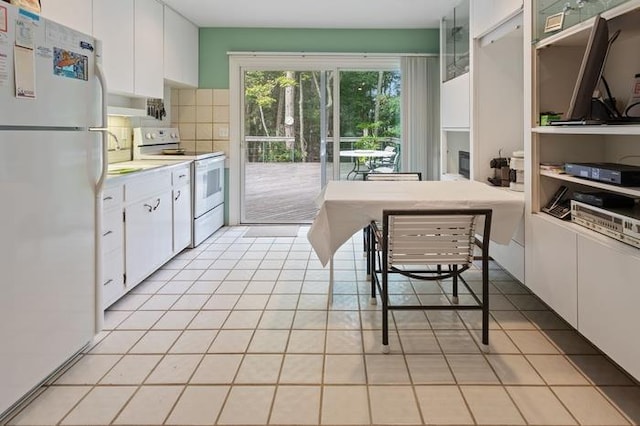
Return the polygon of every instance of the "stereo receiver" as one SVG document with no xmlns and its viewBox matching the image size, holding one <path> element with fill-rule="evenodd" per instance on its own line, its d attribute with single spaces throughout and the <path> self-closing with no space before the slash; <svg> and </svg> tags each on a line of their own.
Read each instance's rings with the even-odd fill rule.
<svg viewBox="0 0 640 426">
<path fill-rule="evenodd" d="M 631 209 L 620 209 L 615 211 L 607 210 L 577 201 L 571 200 L 571 221 L 575 223 L 640 249 L 640 213 Z"/>
</svg>

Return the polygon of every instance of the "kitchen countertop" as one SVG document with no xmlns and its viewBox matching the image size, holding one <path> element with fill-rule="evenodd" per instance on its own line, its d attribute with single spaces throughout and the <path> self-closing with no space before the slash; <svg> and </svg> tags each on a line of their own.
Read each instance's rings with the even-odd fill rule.
<svg viewBox="0 0 640 426">
<path fill-rule="evenodd" d="M 192 160 L 136 160 L 132 161 L 128 161 L 108 164 L 108 171 L 115 171 L 121 169 L 135 169 L 137 170 L 121 173 L 108 173 L 106 181 L 108 183 L 121 183 L 133 176 L 139 176 L 144 173 L 146 175 L 163 171 L 168 169 L 186 165 L 192 162 Z"/>
</svg>

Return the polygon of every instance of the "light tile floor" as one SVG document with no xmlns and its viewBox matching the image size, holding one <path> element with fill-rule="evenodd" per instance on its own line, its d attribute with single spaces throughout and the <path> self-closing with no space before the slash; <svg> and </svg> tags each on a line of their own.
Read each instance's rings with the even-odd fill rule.
<svg viewBox="0 0 640 426">
<path fill-rule="evenodd" d="M 422 311 L 394 311 L 390 334 L 391 355 L 380 354 L 380 307 L 367 304 L 369 299 L 360 234 L 348 241 L 335 256 L 336 279 L 334 303 L 327 311 L 328 270 L 320 265 L 306 239 L 306 227 L 292 238 L 243 238 L 247 227 L 224 228 L 196 249 L 184 251 L 106 312 L 105 330 L 84 355 L 8 423 L 12 425 L 128 425 L 337 424 L 578 425 L 627 425 L 640 423 L 640 387 L 498 266 L 491 264 L 491 316 L 490 350 L 484 353 L 478 345 L 480 337 L 480 312 Z M 394 301 L 443 300 L 450 283 L 421 282 L 398 278 L 393 285 Z M 471 286 L 480 285 L 479 269 L 466 272 Z"/>
</svg>

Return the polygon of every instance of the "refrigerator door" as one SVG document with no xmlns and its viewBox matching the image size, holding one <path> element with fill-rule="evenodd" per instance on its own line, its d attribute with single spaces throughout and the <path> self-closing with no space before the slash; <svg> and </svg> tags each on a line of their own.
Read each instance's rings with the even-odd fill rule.
<svg viewBox="0 0 640 426">
<path fill-rule="evenodd" d="M 7 31 L 0 31 L 0 103 L 2 110 L 0 117 L 0 126 L 31 126 L 76 127 L 86 128 L 99 122 L 100 106 L 96 100 L 99 94 L 99 87 L 94 74 L 96 42 L 92 37 L 31 14 L 4 2 L 0 2 L 0 19 L 5 9 Z M 21 93 L 17 95 L 18 87 Z"/>
<path fill-rule="evenodd" d="M 95 205 L 94 200 L 95 170 L 90 159 L 97 156 L 98 145 L 86 142 L 88 137 L 100 137 L 87 132 L 69 131 L 4 131 L 0 132 L 0 252 L 0 415 L 90 341 L 94 336 Z"/>
</svg>

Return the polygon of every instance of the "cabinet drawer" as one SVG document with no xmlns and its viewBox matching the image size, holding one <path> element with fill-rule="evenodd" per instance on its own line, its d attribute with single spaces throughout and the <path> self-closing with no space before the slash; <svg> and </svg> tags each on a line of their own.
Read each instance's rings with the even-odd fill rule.
<svg viewBox="0 0 640 426">
<path fill-rule="evenodd" d="M 175 170 L 172 173 L 172 181 L 174 188 L 190 182 L 191 178 L 191 170 L 190 166 L 186 166 Z"/>
<path fill-rule="evenodd" d="M 117 249 L 106 253 L 102 255 L 103 260 L 102 279 L 102 304 L 103 308 L 106 308 L 115 302 L 123 295 L 125 290 L 124 285 L 124 261 L 122 249 Z"/>
<path fill-rule="evenodd" d="M 123 226 L 122 211 L 119 209 L 114 209 L 103 213 L 102 232 L 102 252 L 106 253 L 116 248 L 122 247 L 123 239 Z"/>
<path fill-rule="evenodd" d="M 146 173 L 142 176 L 137 177 L 126 183 L 125 188 L 125 200 L 127 203 L 148 197 L 171 188 L 171 172 L 167 170 L 168 171 Z"/>
<path fill-rule="evenodd" d="M 117 206 L 121 204 L 123 200 L 123 185 L 116 185 L 118 186 L 104 188 L 102 196 L 103 204 L 103 209 L 106 210 Z"/>
</svg>

